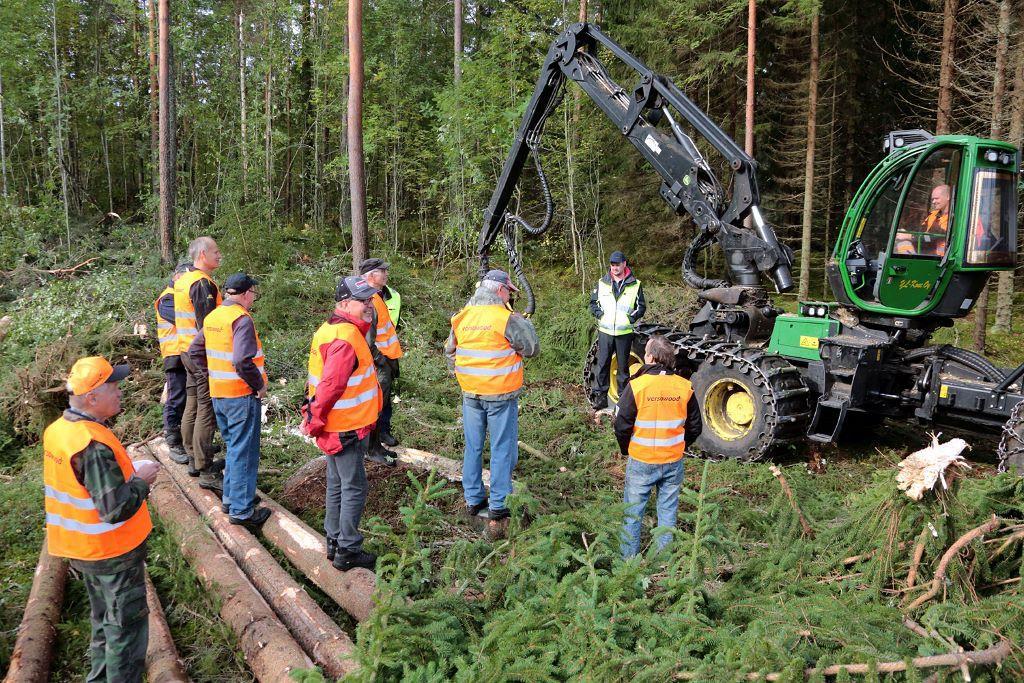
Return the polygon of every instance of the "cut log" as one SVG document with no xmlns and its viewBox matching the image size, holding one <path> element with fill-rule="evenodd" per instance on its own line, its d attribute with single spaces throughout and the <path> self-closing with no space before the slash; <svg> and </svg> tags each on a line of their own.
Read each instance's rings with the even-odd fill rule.
<svg viewBox="0 0 1024 683">
<path fill-rule="evenodd" d="M 182 467 L 176 465 L 170 458 L 165 443 L 149 449 L 212 528 L 217 537 L 303 647 L 316 663 L 333 678 L 340 678 L 354 671 L 357 667 L 351 656 L 354 650 L 353 642 L 331 619 L 308 594 L 277 562 L 252 534 L 243 527 L 232 524 L 220 508 L 220 499 L 212 492 L 199 488 L 197 480 L 190 478 Z"/>
<path fill-rule="evenodd" d="M 263 492 L 257 491 L 263 500 L 262 504 L 274 512 L 261 529 L 263 537 L 286 556 L 294 566 L 357 621 L 365 620 L 374 608 L 373 597 L 376 586 L 375 573 L 363 568 L 357 568 L 344 572 L 335 569 L 326 557 L 326 539 Z M 167 453 L 163 439 L 154 439 L 150 444 L 151 449 L 162 449 L 161 453 Z"/>
<path fill-rule="evenodd" d="M 451 481 L 462 481 L 461 469 L 462 465 L 461 460 L 456 460 L 413 448 L 397 447 L 393 449 L 398 453 L 398 461 L 403 464 L 420 469 L 429 470 L 435 470 L 442 476 Z M 484 486 L 489 486 L 489 469 L 483 469 L 482 478 Z"/>
<path fill-rule="evenodd" d="M 149 636 L 145 660 L 146 672 L 149 683 L 190 683 L 189 678 L 176 648 L 155 588 L 147 572 L 145 579 L 147 592 L 147 604 L 149 611 Z"/>
<path fill-rule="evenodd" d="M 67 560 L 49 555 L 45 538 L 43 544 L 26 607 L 12 654 L 5 683 L 39 683 L 49 680 L 53 644 L 56 636 L 56 625 L 59 623 L 68 568 Z"/>
<path fill-rule="evenodd" d="M 167 472 L 161 471 L 150 491 L 149 501 L 167 525 L 184 557 L 188 560 L 205 586 L 219 596 L 221 603 L 220 616 L 238 637 L 240 648 L 255 677 L 262 682 L 289 682 L 292 670 L 313 668 L 312 662 L 263 598 L 201 520 L 193 507 L 184 497 Z M 150 450 L 133 445 L 128 451 L 133 458 L 150 458 Z"/>
</svg>

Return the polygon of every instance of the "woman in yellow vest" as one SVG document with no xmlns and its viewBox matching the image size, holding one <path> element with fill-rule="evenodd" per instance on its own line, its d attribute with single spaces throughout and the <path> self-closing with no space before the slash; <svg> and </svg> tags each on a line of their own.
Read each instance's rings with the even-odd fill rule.
<svg viewBox="0 0 1024 683">
<path fill-rule="evenodd" d="M 369 442 L 368 455 L 370 459 L 383 464 L 394 465 L 396 453 L 386 448 L 399 444 L 391 429 L 391 420 L 393 409 L 392 398 L 393 386 L 400 373 L 399 360 L 403 355 L 395 324 L 391 316 L 390 310 L 382 295 L 388 281 L 389 264 L 378 258 L 371 258 L 363 261 L 358 269 L 369 285 L 379 292 L 372 297 L 371 324 L 366 336 L 372 354 L 383 399 L 383 407 Z"/>
<path fill-rule="evenodd" d="M 518 397 L 523 385 L 523 360 L 539 353 L 539 342 L 532 322 L 506 308 L 511 291 L 518 291 L 505 271 L 491 270 L 483 277 L 477 290 L 466 306 L 451 319 L 452 329 L 445 347 L 449 368 L 453 370 L 463 393 L 463 426 L 465 443 L 462 479 L 467 514 L 472 517 L 486 515 L 490 537 L 496 538 L 504 534 L 510 516 L 504 501 L 512 491 L 512 473 L 518 461 Z M 490 432 L 490 496 L 482 484 L 482 461 L 485 435 Z"/>
<path fill-rule="evenodd" d="M 621 545 L 624 559 L 639 553 L 643 513 L 653 489 L 657 488 L 657 526 L 674 527 L 676 522 L 679 490 L 684 478 L 683 460 L 686 443 L 695 440 L 702 431 L 701 413 L 689 381 L 674 373 L 675 349 L 664 336 L 654 335 L 645 346 L 644 366 L 631 378 L 619 400 L 614 428 L 621 454 L 628 456 L 623 500 L 627 506 Z M 665 534 L 658 538 L 658 548 L 664 548 L 672 536 Z"/>
<path fill-rule="evenodd" d="M 142 681 L 148 637 L 145 577 L 146 542 L 152 526 L 145 501 L 160 469 L 156 462 L 142 465 L 136 470 L 124 447 L 105 423 L 121 410 L 121 391 L 118 383 L 131 372 L 127 364 L 113 367 L 102 357 L 79 358 L 72 368 L 66 383 L 70 407 L 43 432 L 43 471 L 48 552 L 53 556 L 69 558 L 72 568 L 81 574 L 89 597 L 92 634 L 90 649 L 91 668 L 87 681 Z"/>
</svg>

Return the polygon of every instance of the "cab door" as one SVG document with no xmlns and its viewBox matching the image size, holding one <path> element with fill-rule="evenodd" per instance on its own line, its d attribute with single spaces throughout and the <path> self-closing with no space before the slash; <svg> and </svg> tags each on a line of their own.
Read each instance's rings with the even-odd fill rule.
<svg viewBox="0 0 1024 683">
<path fill-rule="evenodd" d="M 885 306 L 909 312 L 927 306 L 938 288 L 949 262 L 957 194 L 960 190 L 962 155 L 961 148 L 956 146 L 939 146 L 920 159 L 905 190 L 893 225 L 885 260 L 878 274 L 878 300 Z"/>
</svg>

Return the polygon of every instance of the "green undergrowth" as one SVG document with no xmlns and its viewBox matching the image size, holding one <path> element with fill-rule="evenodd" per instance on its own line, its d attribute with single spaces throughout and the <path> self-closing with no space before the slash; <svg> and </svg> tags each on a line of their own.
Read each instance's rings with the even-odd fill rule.
<svg viewBox="0 0 1024 683">
<path fill-rule="evenodd" d="M 703 680 L 735 680 L 739 672 L 780 672 L 791 681 L 803 667 L 836 663 L 893 661 L 950 651 L 950 640 L 966 649 L 984 648 L 1002 638 L 1024 643 L 1024 612 L 1020 598 L 1021 542 L 972 544 L 951 561 L 941 592 L 910 615 L 937 636 L 920 637 L 902 625 L 905 605 L 922 591 L 904 591 L 915 542 L 925 541 L 917 586 L 929 585 L 941 555 L 958 537 L 993 514 L 1018 525 L 1024 517 L 1022 484 L 982 463 L 940 497 L 914 503 L 894 488 L 895 463 L 929 441 L 920 427 L 884 428 L 855 442 L 822 449 L 810 469 L 805 448 L 791 450 L 782 472 L 815 535 L 805 535 L 792 506 L 767 466 L 688 460 L 678 529 L 664 552 L 651 547 L 648 519 L 642 556 L 624 563 L 618 549 L 624 464 L 609 428 L 592 424 L 581 382 L 581 368 L 594 327 L 586 308 L 590 288 L 568 267 L 530 262 L 542 355 L 527 362 L 527 386 L 520 401 L 520 440 L 542 453 L 520 452 L 511 539 L 490 543 L 463 519 L 460 487 L 415 471 L 370 469 L 371 490 L 364 522 L 368 548 L 381 555 L 377 612 L 358 627 L 308 582 L 311 595 L 356 639 L 361 680 L 667 680 L 684 670 Z M 113 248 L 103 251 L 102 267 L 68 281 L 48 280 L 0 303 L 0 313 L 14 317 L 12 331 L 0 344 L 0 506 L 0 540 L 5 547 L 0 595 L 0 668 L 8 661 L 42 539 L 42 502 L 37 441 L 42 427 L 64 404 L 58 388 L 73 357 L 90 352 L 128 358 L 138 370 L 125 385 L 125 410 L 117 425 L 126 442 L 159 432 L 161 372 L 154 339 L 134 336 L 134 324 L 147 321 L 152 334 L 152 304 L 165 271 L 140 247 L 134 260 Z M 330 310 L 335 279 L 349 261 L 322 242 L 299 236 L 270 235 L 259 258 L 230 236 L 220 241 L 227 257 L 217 279 L 239 269 L 255 271 L 264 285 L 253 314 L 267 353 L 271 384 L 259 487 L 277 498 L 291 474 L 320 453 L 291 432 L 298 420 L 310 336 Z M 460 393 L 441 356 L 450 318 L 471 294 L 476 269 L 459 264 L 443 267 L 389 254 L 393 285 L 403 293 L 401 336 L 405 350 L 394 421 L 401 443 L 459 460 L 462 447 Z M 251 681 L 233 636 L 217 618 L 217 606 L 159 524 L 151 542 L 149 564 L 179 649 L 194 680 Z M 88 636 L 87 602 L 79 581 L 71 581 L 59 633 L 58 680 L 83 677 Z M 650 320 L 682 325 L 696 302 L 667 267 L 638 275 L 646 281 Z M 1001 671 L 972 670 L 974 680 L 1014 680 L 1024 676 L 1024 658 L 1018 649 Z M 989 342 L 1004 366 L 1024 359 L 1010 335 L 992 334 Z M 314 529 L 322 527 L 323 510 L 299 512 Z M 961 324 L 944 334 L 970 334 Z M 923 680 L 927 671 L 896 679 Z M 303 577 L 277 554 L 294 577 Z"/>
</svg>

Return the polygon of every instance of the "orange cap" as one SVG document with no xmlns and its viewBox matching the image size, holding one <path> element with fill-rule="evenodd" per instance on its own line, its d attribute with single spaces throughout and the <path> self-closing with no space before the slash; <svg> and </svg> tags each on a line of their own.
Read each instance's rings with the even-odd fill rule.
<svg viewBox="0 0 1024 683">
<path fill-rule="evenodd" d="M 72 395 L 82 395 L 93 391 L 104 383 L 120 381 L 130 374 L 131 368 L 127 365 L 112 366 L 105 358 L 97 356 L 78 359 L 74 364 L 67 379 L 66 388 Z"/>
</svg>

